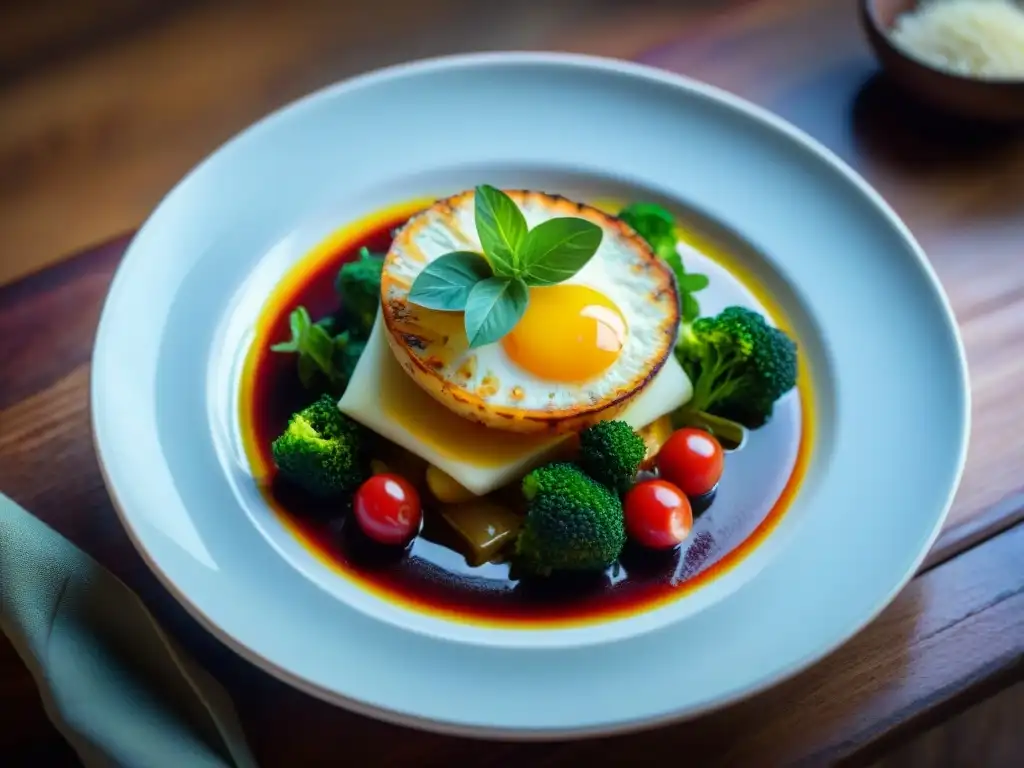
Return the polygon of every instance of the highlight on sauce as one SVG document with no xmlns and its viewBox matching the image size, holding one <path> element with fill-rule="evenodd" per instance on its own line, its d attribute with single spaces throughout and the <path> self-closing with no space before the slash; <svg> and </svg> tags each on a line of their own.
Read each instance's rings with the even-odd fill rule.
<svg viewBox="0 0 1024 768">
<path fill-rule="evenodd" d="M 475 360 L 508 346 L 508 335 L 474 351 L 451 344 L 469 310 L 421 311 L 406 275 L 392 263 L 396 233 L 423 224 L 415 209 L 399 209 L 320 247 L 281 282 L 266 304 L 246 362 L 240 401 L 243 441 L 257 482 L 280 522 L 325 564 L 373 592 L 411 608 L 462 620 L 514 626 L 552 626 L 600 620 L 646 611 L 682 595 L 735 565 L 773 529 L 795 495 L 804 471 L 812 425 L 806 376 L 796 373 L 796 345 L 752 311 L 700 316 L 699 297 L 709 280 L 677 263 L 679 229 L 667 211 L 641 202 L 597 222 L 646 260 L 657 259 L 677 291 L 679 336 L 666 355 L 687 374 L 689 395 L 682 404 L 647 421 L 641 392 L 633 396 L 633 405 L 557 434 L 505 431 L 458 415 L 399 363 L 382 314 L 419 314 L 410 323 L 425 341 L 402 340 L 418 355 L 417 344 L 438 346 L 437 354 Z M 740 478 L 727 472 L 731 452 L 746 450 L 782 395 L 801 399 L 801 430 L 796 460 L 772 509 L 742 543 L 722 555 L 710 530 L 693 533 L 694 523 L 723 504 L 734 504 Z M 520 368 L 513 363 L 492 377 L 506 390 L 503 407 L 531 398 L 544 372 L 538 368 L 513 381 Z M 606 300 L 630 327 L 641 315 L 583 268 L 578 279 L 609 293 Z M 407 282 L 402 309 L 380 309 L 395 274 Z M 769 375 L 793 378 L 767 394 L 750 383 Z M 538 303 L 548 325 L 559 323 L 559 304 Z M 516 337 L 518 356 L 530 355 L 530 325 Z M 373 398 L 372 415 L 351 404 L 356 396 Z M 507 196 L 523 207 L 547 202 L 511 194 Z M 663 396 L 674 381 L 663 371 L 657 383 Z M 486 234 L 482 235 L 479 258 L 488 260 Z M 579 334 L 604 331 L 580 323 Z M 533 360 L 553 359 L 546 347 Z M 527 463 L 519 472 L 507 469 L 518 461 Z M 753 348 L 780 341 L 778 349 Z M 466 258 L 470 271 L 483 266 Z M 616 363 L 601 357 L 602 370 Z"/>
</svg>

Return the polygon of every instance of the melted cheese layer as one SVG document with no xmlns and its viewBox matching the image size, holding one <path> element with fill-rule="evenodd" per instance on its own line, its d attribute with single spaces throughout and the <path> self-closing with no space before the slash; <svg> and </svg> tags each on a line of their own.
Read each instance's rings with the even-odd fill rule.
<svg viewBox="0 0 1024 768">
<path fill-rule="evenodd" d="M 389 346 L 382 318 L 379 313 L 371 336 L 338 407 L 342 412 L 383 437 L 419 456 L 445 472 L 470 491 L 482 495 L 514 481 L 533 468 L 556 456 L 568 435 L 518 433 L 492 429 L 457 415 L 431 396 L 404 371 Z M 692 397 L 692 384 L 674 356 L 670 355 L 663 368 L 622 414 L 616 416 L 638 429 L 677 409 Z"/>
</svg>

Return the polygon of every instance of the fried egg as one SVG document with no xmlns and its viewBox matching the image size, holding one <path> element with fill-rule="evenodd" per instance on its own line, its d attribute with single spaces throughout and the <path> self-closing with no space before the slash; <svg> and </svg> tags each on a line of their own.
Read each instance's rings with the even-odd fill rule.
<svg viewBox="0 0 1024 768">
<path fill-rule="evenodd" d="M 497 342 L 469 349 L 462 313 L 430 310 L 408 301 L 413 281 L 430 262 L 454 250 L 482 251 L 476 228 L 473 190 L 439 201 L 411 219 L 396 236 L 384 262 L 382 281 L 382 314 L 388 343 L 399 363 L 420 387 L 455 413 L 493 428 L 516 432 L 566 433 L 579 430 L 591 423 L 618 415 L 647 387 L 672 353 L 679 324 L 679 301 L 672 270 L 633 231 L 613 217 L 594 208 L 552 195 L 529 191 L 506 191 L 521 209 L 530 229 L 549 219 L 568 216 L 584 218 L 602 228 L 602 242 L 592 259 L 576 275 L 557 285 L 530 288 L 528 308 L 513 329 Z"/>
</svg>

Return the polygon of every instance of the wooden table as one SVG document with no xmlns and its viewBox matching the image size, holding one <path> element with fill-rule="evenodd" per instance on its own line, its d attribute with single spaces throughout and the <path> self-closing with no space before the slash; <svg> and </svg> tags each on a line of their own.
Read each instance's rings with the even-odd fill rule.
<svg viewBox="0 0 1024 768">
<path fill-rule="evenodd" d="M 108 566 L 142 595 L 164 623 L 229 687 L 240 707 L 252 745 L 263 765 L 522 765 L 645 764 L 657 754 L 697 765 L 821 764 L 841 759 L 863 764 L 895 742 L 1024 677 L 1024 397 L 1019 390 L 1024 376 L 1024 136 L 953 124 L 918 113 L 880 79 L 856 25 L 852 2 L 817 0 L 766 0 L 737 4 L 726 13 L 683 16 L 654 10 L 621 34 L 650 42 L 670 33 L 675 38 L 640 56 L 642 60 L 714 83 L 770 108 L 829 146 L 873 183 L 903 217 L 925 247 L 952 301 L 967 346 L 973 391 L 973 430 L 967 469 L 946 527 L 918 576 L 871 626 L 822 663 L 761 696 L 690 723 L 630 736 L 563 744 L 490 744 L 408 731 L 334 709 L 285 686 L 236 657 L 198 627 L 148 573 L 117 522 L 98 472 L 88 424 L 89 357 L 101 301 L 130 236 L 116 239 L 0 289 L 0 488 Z M 74 759 L 44 718 L 31 680 L 7 643 L 0 643 L 0 690 L 5 712 L 0 734 L 0 753 L 18 764 L 72 765 Z M 602 48 L 577 38 L 574 48 Z"/>
</svg>

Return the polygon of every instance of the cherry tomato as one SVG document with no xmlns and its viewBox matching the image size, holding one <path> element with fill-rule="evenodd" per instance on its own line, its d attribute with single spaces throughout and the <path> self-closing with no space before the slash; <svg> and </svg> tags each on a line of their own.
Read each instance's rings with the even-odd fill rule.
<svg viewBox="0 0 1024 768">
<path fill-rule="evenodd" d="M 693 428 L 683 428 L 674 432 L 662 446 L 657 456 L 656 463 L 660 476 L 676 486 L 689 497 L 700 496 L 710 491 L 719 481 L 723 472 L 724 458 L 722 447 L 712 435 L 705 431 Z"/>
<path fill-rule="evenodd" d="M 355 517 L 363 532 L 374 541 L 387 545 L 404 545 L 414 537 L 419 529 L 422 518 L 422 508 L 417 490 L 409 481 L 397 475 L 386 473 L 372 476 L 361 485 L 354 496 L 353 507 Z"/>
<path fill-rule="evenodd" d="M 626 495 L 624 501 L 625 521 L 628 535 L 639 544 L 654 549 L 669 549 L 676 546 L 688 536 L 693 524 L 691 505 L 687 497 L 679 488 L 664 480 L 647 480 L 634 485 Z"/>
</svg>

